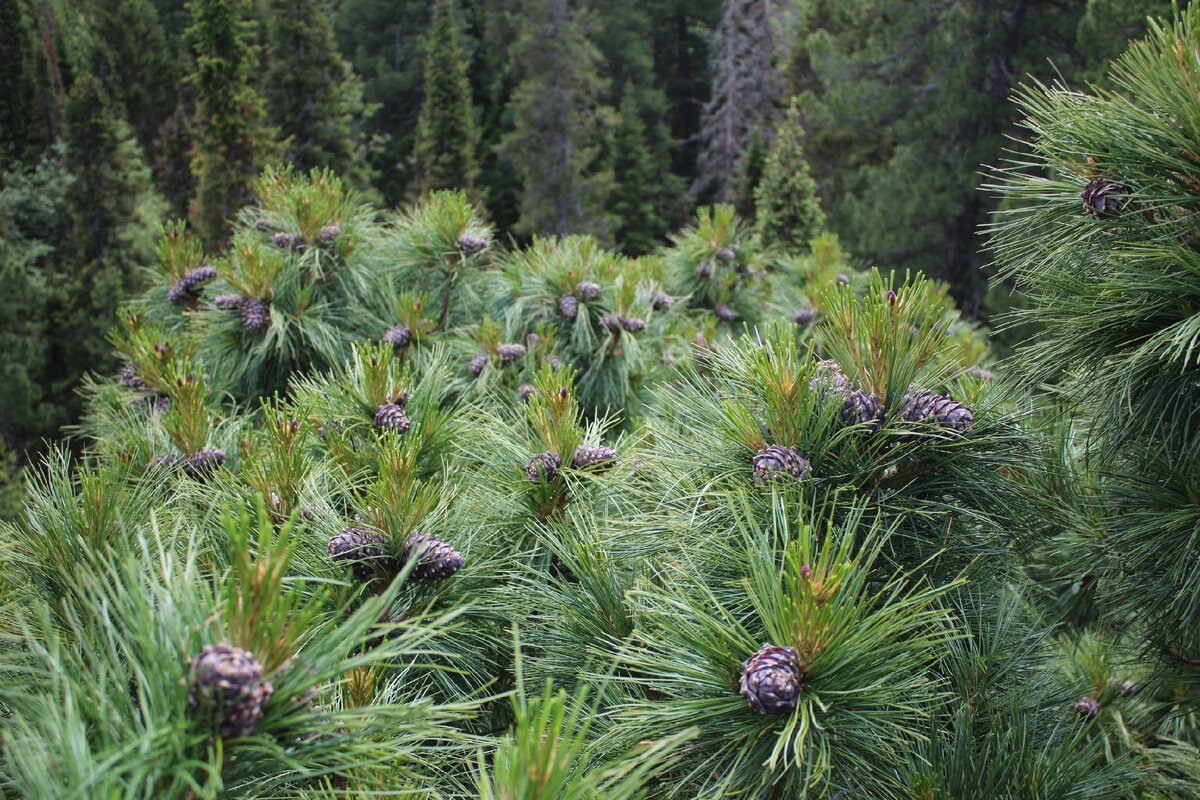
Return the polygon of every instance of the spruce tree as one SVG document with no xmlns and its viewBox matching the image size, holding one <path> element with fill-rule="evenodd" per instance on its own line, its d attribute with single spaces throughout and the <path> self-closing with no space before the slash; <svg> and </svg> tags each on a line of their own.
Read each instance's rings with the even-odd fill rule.
<svg viewBox="0 0 1200 800">
<path fill-rule="evenodd" d="M 662 242 L 673 221 L 671 212 L 679 206 L 678 200 L 682 192 L 682 181 L 670 173 L 669 163 L 651 149 L 651 130 L 644 122 L 634 96 L 627 94 L 621 105 L 611 144 L 612 156 L 613 190 L 608 206 L 618 223 L 613 237 L 618 248 L 629 255 L 643 255 L 654 251 Z"/>
<path fill-rule="evenodd" d="M 0 129 L 0 169 L 7 168 L 11 161 L 23 153 L 26 143 L 27 130 L 32 113 L 29 80 L 32 63 L 32 31 L 23 0 L 1 0 L 0 5 L 0 85 L 5 89 L 0 95 L 0 117 L 5 120 Z"/>
<path fill-rule="evenodd" d="M 331 25 L 320 3 L 313 0 L 271 0 L 267 6 L 267 72 L 262 83 L 270 120 L 281 136 L 284 160 L 302 171 L 318 168 L 335 168 L 355 186 L 362 187 L 369 183 L 364 154 L 361 150 L 358 133 L 362 117 L 361 85 L 337 50 Z"/>
<path fill-rule="evenodd" d="M 150 261 L 152 250 L 151 230 L 162 211 L 161 203 L 153 191 L 150 172 L 133 132 L 123 118 L 120 107 L 94 75 L 85 74 L 77 77 L 68 95 L 65 113 L 66 166 L 73 178 L 65 209 L 69 222 L 68 243 L 60 252 L 64 282 L 56 288 L 50 363 L 53 386 L 60 392 L 77 387 L 84 372 L 112 364 L 104 334 L 116 319 L 118 305 L 139 285 L 141 269 Z"/>
<path fill-rule="evenodd" d="M 825 216 L 804 154 L 804 133 L 800 124 L 799 111 L 794 103 L 776 130 L 774 142 L 767 159 L 762 177 L 754 191 L 756 211 L 756 228 L 764 245 L 777 245 L 790 253 L 803 253 L 809 249 L 809 242 L 824 228 Z"/>
<path fill-rule="evenodd" d="M 192 0 L 190 7 L 192 20 L 186 36 L 194 51 L 195 67 L 189 78 L 196 97 L 196 141 L 191 170 L 196 182 L 196 193 L 192 201 L 192 213 L 201 236 L 208 242 L 221 242 L 226 221 L 251 198 L 251 185 L 257 174 L 269 140 L 268 132 L 263 125 L 263 102 L 250 84 L 250 75 L 256 60 L 256 50 L 249 44 L 251 25 L 245 18 L 246 8 L 244 0 Z"/>
<path fill-rule="evenodd" d="M 427 39 L 424 72 L 424 98 L 418 120 L 413 156 L 422 195 L 437 189 L 459 189 L 473 191 L 478 170 L 476 155 L 478 140 L 472 107 L 471 90 L 466 65 L 458 40 L 454 0 L 439 0 L 435 5 L 433 23 Z"/>
<path fill-rule="evenodd" d="M 522 183 L 516 230 L 525 236 L 539 232 L 563 235 L 586 232 L 607 241 L 615 223 L 606 205 L 612 186 L 612 173 L 601 160 L 612 126 L 613 110 L 604 103 L 608 85 L 600 73 L 600 55 L 589 35 L 592 21 L 589 11 L 572 0 L 523 0 L 521 16 L 539 23 L 521 27 L 514 48 L 514 68 L 521 79 L 508 103 L 514 126 L 499 146 L 501 154 L 511 161 Z"/>
</svg>

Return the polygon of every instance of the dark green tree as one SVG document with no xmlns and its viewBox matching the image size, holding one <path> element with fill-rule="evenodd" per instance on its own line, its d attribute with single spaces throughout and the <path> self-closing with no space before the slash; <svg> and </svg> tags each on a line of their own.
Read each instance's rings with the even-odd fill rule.
<svg viewBox="0 0 1200 800">
<path fill-rule="evenodd" d="M 454 0 L 438 0 L 435 6 L 433 25 L 428 37 L 424 77 L 425 94 L 417 124 L 414 159 L 422 194 L 438 189 L 458 189 L 473 190 L 478 169 L 476 154 L 478 139 L 473 115 L 470 83 L 458 39 Z"/>
<path fill-rule="evenodd" d="M 765 245 L 775 244 L 792 253 L 803 253 L 809 249 L 809 242 L 824 226 L 825 218 L 804 151 L 804 133 L 799 120 L 799 112 L 794 104 L 775 132 L 775 140 L 766 161 L 762 178 L 754 190 L 757 230 Z"/>
<path fill-rule="evenodd" d="M 613 179 L 602 158 L 613 124 L 614 110 L 605 103 L 608 84 L 600 72 L 601 56 L 590 36 L 594 18 L 572 0 L 523 0 L 520 16 L 540 23 L 521 27 L 515 47 L 513 67 L 521 78 L 509 104 L 514 127 L 501 144 L 501 153 L 511 161 L 522 182 L 517 231 L 525 235 L 542 232 L 559 234 L 586 233 L 608 240 L 615 224 L 607 205 Z"/>
<path fill-rule="evenodd" d="M 155 223 L 162 212 L 161 203 L 153 192 L 150 172 L 132 130 L 122 117 L 120 105 L 110 97 L 97 77 L 87 74 L 77 78 L 68 95 L 65 114 L 66 165 L 73 179 L 65 210 L 69 224 L 68 237 L 58 253 L 63 275 L 54 295 L 48 364 L 50 381 L 55 391 L 64 395 L 77 387 L 85 371 L 111 367 L 111 349 L 105 335 L 115 321 L 118 304 L 137 287 L 141 270 L 152 261 Z M 78 403 L 71 397 L 67 407 L 74 413 Z"/>
<path fill-rule="evenodd" d="M 258 172 L 271 135 L 263 123 L 263 101 L 250 85 L 250 73 L 256 62 L 256 52 L 248 42 L 252 25 L 245 20 L 246 6 L 244 0 L 191 0 L 192 23 L 187 34 L 194 51 L 195 67 L 189 79 L 196 96 L 196 143 L 191 168 L 197 185 L 192 207 L 197 230 L 206 241 L 219 242 L 225 234 L 225 222 L 252 197 L 250 188 Z"/>
<path fill-rule="evenodd" d="M 271 123 L 279 129 L 285 161 L 304 171 L 324 167 L 333 168 L 356 185 L 365 185 L 368 181 L 360 134 L 363 111 L 361 85 L 337 50 L 331 25 L 320 3 L 315 0 L 270 0 L 267 7 L 267 71 L 262 86 Z"/>
<path fill-rule="evenodd" d="M 640 255 L 652 252 L 661 244 L 675 221 L 671 212 L 677 209 L 684 188 L 682 180 L 669 171 L 669 161 L 656 156 L 650 145 L 651 129 L 644 123 L 632 95 L 627 95 L 621 105 L 612 143 L 612 169 L 614 186 L 608 206 L 617 221 L 614 237 L 617 247 L 630 255 Z"/>
<path fill-rule="evenodd" d="M 176 106 L 181 74 L 178 59 L 173 56 L 156 8 L 152 0 L 90 0 L 85 4 L 87 32 L 86 52 L 78 60 L 101 79 L 111 97 L 124 105 L 128 122 L 135 132 L 142 149 L 153 157 L 160 127 Z"/>
<path fill-rule="evenodd" d="M 22 0 L 0 0 L 0 85 L 5 89 L 0 94 L 0 117 L 4 122 L 0 127 L 0 169 L 23 151 L 32 110 L 30 93 L 29 76 L 32 65 L 33 47 L 32 32 L 28 16 Z"/>
</svg>

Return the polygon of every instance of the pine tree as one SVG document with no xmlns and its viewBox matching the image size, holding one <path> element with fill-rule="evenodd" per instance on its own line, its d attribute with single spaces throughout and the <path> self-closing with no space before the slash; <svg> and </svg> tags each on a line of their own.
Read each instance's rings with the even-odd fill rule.
<svg viewBox="0 0 1200 800">
<path fill-rule="evenodd" d="M 809 248 L 809 242 L 824 228 L 825 218 L 817 192 L 817 187 L 810 174 L 804 151 L 804 132 L 800 125 L 798 109 L 794 103 L 775 133 L 775 141 L 766 162 L 762 178 L 755 189 L 756 225 L 760 237 L 765 245 L 775 244 L 792 253 L 805 253 Z"/>
<path fill-rule="evenodd" d="M 692 193 L 710 192 L 714 200 L 723 202 L 731 199 L 734 184 L 743 168 L 743 157 L 755 141 L 768 142 L 779 78 L 776 64 L 777 52 L 775 32 L 782 5 L 768 0 L 725 0 L 721 20 L 714 34 L 709 57 L 712 82 L 710 97 L 704 106 L 699 132 L 703 145 L 697 164 L 697 174 L 690 189 Z"/>
<path fill-rule="evenodd" d="M 472 108 L 471 89 L 458 38 L 454 0 L 440 0 L 435 4 L 433 24 L 427 38 L 424 80 L 424 96 L 418 121 L 413 154 L 422 195 L 437 189 L 459 189 L 473 191 L 478 170 L 476 155 L 478 140 Z"/>
<path fill-rule="evenodd" d="M 613 237 L 618 248 L 630 255 L 640 255 L 652 252 L 659 246 L 671 226 L 669 215 L 673 201 L 677 202 L 682 190 L 681 182 L 670 174 L 667 164 L 652 151 L 649 145 L 649 132 L 632 95 L 627 95 L 621 105 L 612 143 L 612 168 L 614 187 L 608 206 L 618 223 Z"/>
<path fill-rule="evenodd" d="M 611 130 L 613 110 L 604 103 L 607 84 L 600 74 L 600 55 L 589 37 L 592 21 L 588 11 L 573 0 L 524 0 L 521 11 L 523 18 L 539 20 L 539 24 L 524 26 L 514 47 L 514 68 L 521 78 L 508 105 L 514 127 L 501 144 L 500 153 L 511 161 L 522 182 L 517 231 L 525 235 L 541 232 L 562 235 L 585 232 L 607 240 L 615 224 L 606 206 L 612 187 L 612 176 L 601 160 Z"/>
<path fill-rule="evenodd" d="M 29 82 L 33 43 L 31 27 L 23 0 L 1 0 L 0 5 L 0 83 L 5 89 L 0 97 L 0 117 L 6 121 L 0 128 L 0 169 L 8 168 L 9 162 L 22 154 L 26 145 L 27 130 L 32 112 Z"/>
<path fill-rule="evenodd" d="M 271 123 L 276 126 L 282 139 L 284 160 L 302 171 L 318 168 L 335 168 L 355 186 L 364 187 L 369 183 L 365 158 L 358 140 L 362 114 L 361 85 L 337 50 L 331 25 L 320 3 L 313 0 L 270 0 L 267 9 L 267 71 L 262 84 Z"/>
<path fill-rule="evenodd" d="M 193 0 L 191 7 L 192 22 L 186 35 L 195 53 L 195 67 L 189 79 L 196 95 L 196 143 L 191 170 L 196 182 L 196 193 L 191 204 L 198 231 L 205 240 L 213 243 L 222 241 L 226 221 L 251 198 L 251 187 L 266 149 L 269 136 L 263 125 L 263 102 L 248 82 L 255 60 L 255 51 L 249 43 L 251 25 L 243 18 L 246 11 L 244 0 Z"/>
<path fill-rule="evenodd" d="M 119 107 L 96 77 L 86 73 L 76 79 L 68 95 L 65 116 L 66 166 L 73 178 L 65 209 L 69 222 L 68 243 L 59 251 L 65 282 L 57 287 L 50 360 L 51 380 L 59 393 L 76 387 L 85 371 L 112 364 L 105 334 L 116 318 L 118 305 L 139 285 L 142 266 L 150 262 L 152 250 L 151 230 L 163 207 L 153 192 L 150 173 L 141 150 Z"/>
</svg>

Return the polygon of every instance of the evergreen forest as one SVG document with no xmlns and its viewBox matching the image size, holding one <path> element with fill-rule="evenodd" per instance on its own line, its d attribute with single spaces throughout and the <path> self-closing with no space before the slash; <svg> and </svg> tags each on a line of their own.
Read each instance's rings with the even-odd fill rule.
<svg viewBox="0 0 1200 800">
<path fill-rule="evenodd" d="M 0 793 L 7 798 L 428 798 L 440 800 L 1066 800 L 1200 800 L 1200 6 L 1163 0 L 0 0 Z"/>
</svg>

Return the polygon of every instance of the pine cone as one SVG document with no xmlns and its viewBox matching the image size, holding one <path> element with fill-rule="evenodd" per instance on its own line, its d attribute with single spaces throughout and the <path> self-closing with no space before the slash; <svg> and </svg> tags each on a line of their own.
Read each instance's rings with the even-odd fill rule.
<svg viewBox="0 0 1200 800">
<path fill-rule="evenodd" d="M 561 463 L 559 457 L 553 453 L 548 451 L 533 456 L 527 463 L 525 470 L 528 479 L 533 482 L 542 482 L 549 483 L 554 481 L 557 477 Z"/>
<path fill-rule="evenodd" d="M 599 295 L 601 291 L 601 287 L 594 282 L 584 281 L 577 285 L 576 293 L 581 301 L 585 302 L 590 302 L 596 299 Z"/>
<path fill-rule="evenodd" d="M 711 277 L 712 273 L 712 265 L 708 262 L 703 262 L 697 266 L 696 272 L 698 276 L 703 279 L 707 279 Z"/>
<path fill-rule="evenodd" d="M 842 397 L 848 397 L 854 390 L 848 378 L 838 363 L 832 360 L 826 359 L 818 363 L 814 376 L 809 383 L 810 392 Z"/>
<path fill-rule="evenodd" d="M 810 307 L 806 307 L 795 311 L 792 316 L 793 323 L 801 327 L 807 327 L 813 324 L 817 315 L 816 310 Z"/>
<path fill-rule="evenodd" d="M 1097 219 L 1114 216 L 1120 212 L 1128 200 L 1129 189 L 1106 178 L 1100 177 L 1092 180 L 1085 186 L 1080 195 L 1086 211 Z"/>
<path fill-rule="evenodd" d="M 213 266 L 202 266 L 188 272 L 185 277 L 178 281 L 169 289 L 167 297 L 170 303 L 178 303 L 194 292 L 195 288 L 216 278 L 217 272 Z"/>
<path fill-rule="evenodd" d="M 567 319 L 575 319 L 578 312 L 578 300 L 573 294 L 563 294 L 559 300 L 559 309 L 561 314 Z"/>
<path fill-rule="evenodd" d="M 518 359 L 526 355 L 527 350 L 525 345 L 514 343 L 499 344 L 496 348 L 496 354 L 502 359 L 502 364 L 506 366 L 511 364 Z"/>
<path fill-rule="evenodd" d="M 573 468 L 580 470 L 593 468 L 597 471 L 604 471 L 615 465 L 618 457 L 617 450 L 608 447 L 580 445 L 575 452 L 572 461 Z"/>
<path fill-rule="evenodd" d="M 400 350 L 409 346 L 411 339 L 411 329 L 403 324 L 399 324 L 391 328 L 381 337 L 381 341 L 386 344 L 390 344 L 396 350 Z"/>
<path fill-rule="evenodd" d="M 405 433 L 410 427 L 410 422 L 401 405 L 389 402 L 379 406 L 374 418 L 375 427 L 381 431 L 395 431 L 401 434 Z"/>
<path fill-rule="evenodd" d="M 985 368 L 976 365 L 969 368 L 966 372 L 967 375 L 983 382 L 988 382 L 994 380 L 995 377 L 995 373 Z"/>
<path fill-rule="evenodd" d="M 471 360 L 468 365 L 468 372 L 474 377 L 478 377 L 482 372 L 486 366 L 489 360 L 489 356 L 485 353 L 480 353 Z"/>
<path fill-rule="evenodd" d="M 1099 704 L 1092 696 L 1086 695 L 1080 697 L 1076 702 L 1074 707 L 1076 714 L 1086 719 L 1091 719 L 1098 715 L 1101 709 Z"/>
<path fill-rule="evenodd" d="M 842 419 L 847 425 L 870 423 L 877 429 L 882 422 L 884 414 L 884 407 L 882 402 L 873 394 L 860 390 L 854 390 L 847 396 L 843 406 Z"/>
<path fill-rule="evenodd" d="M 732 262 L 736 256 L 734 250 L 728 247 L 722 247 L 715 252 L 715 257 L 721 261 Z"/>
<path fill-rule="evenodd" d="M 471 256 L 480 252 L 487 246 L 488 242 L 482 238 L 468 235 L 463 235 L 458 239 L 457 244 L 460 251 L 466 256 Z"/>
<path fill-rule="evenodd" d="M 669 311 L 672 307 L 674 302 L 674 298 L 662 291 L 657 291 L 653 297 L 652 303 L 654 310 Z"/>
<path fill-rule="evenodd" d="M 522 384 L 518 389 L 518 397 L 522 403 L 528 404 L 534 395 L 538 394 L 536 389 L 531 384 Z"/>
<path fill-rule="evenodd" d="M 740 681 L 740 693 L 757 713 L 767 715 L 778 715 L 790 713 L 796 705 L 804 676 L 795 648 L 763 644 L 758 651 L 742 664 L 743 671 Z"/>
<path fill-rule="evenodd" d="M 599 324 L 614 334 L 618 335 L 623 331 L 619 316 L 606 314 L 600 317 Z"/>
<path fill-rule="evenodd" d="M 406 538 L 404 553 L 405 561 L 415 559 L 417 563 L 410 574 L 413 578 L 423 580 L 449 578 L 465 565 L 465 558 L 450 545 L 437 537 L 414 532 Z"/>
<path fill-rule="evenodd" d="M 206 447 L 198 452 L 190 454 L 182 461 L 183 471 L 191 478 L 203 478 L 213 473 L 224 464 L 226 457 L 225 451 L 219 449 Z"/>
<path fill-rule="evenodd" d="M 967 433 L 973 426 L 973 414 L 969 408 L 947 396 L 936 395 L 931 392 L 923 391 L 905 398 L 902 405 L 902 415 L 904 420 L 911 422 L 931 424 L 960 433 Z"/>
<path fill-rule="evenodd" d="M 259 299 L 253 298 L 247 298 L 242 301 L 241 310 L 244 328 L 250 331 L 260 331 L 265 329 L 269 323 L 269 304 Z"/>
<path fill-rule="evenodd" d="M 137 375 L 133 365 L 126 364 L 122 369 L 119 382 L 124 385 L 136 391 L 148 391 L 152 389 L 146 382 Z"/>
<path fill-rule="evenodd" d="M 773 481 L 786 480 L 788 476 L 797 480 L 803 479 L 811 470 L 811 465 L 795 446 L 787 447 L 771 444 L 758 451 L 752 459 L 752 467 L 755 485 L 763 485 Z"/>
<path fill-rule="evenodd" d="M 264 680 L 261 666 L 250 652 L 228 645 L 205 645 L 200 654 L 190 662 L 188 704 L 193 714 L 216 723 L 223 738 L 249 736 L 263 717 L 265 705 L 274 691 L 270 681 Z"/>
<path fill-rule="evenodd" d="M 622 327 L 627 331 L 631 333 L 635 333 L 643 331 L 647 328 L 645 321 L 637 317 L 621 317 L 619 321 Z"/>
<path fill-rule="evenodd" d="M 272 238 L 272 243 L 277 247 L 281 249 L 295 249 L 300 243 L 299 237 L 293 234 L 285 232 L 276 232 Z"/>
<path fill-rule="evenodd" d="M 737 317 L 736 313 L 725 304 L 718 304 L 714 309 L 714 313 L 720 321 L 729 323 L 734 321 Z"/>
<path fill-rule="evenodd" d="M 840 285 L 844 286 L 848 286 L 851 282 L 849 276 L 844 273 L 840 273 L 836 278 L 836 282 Z"/>
<path fill-rule="evenodd" d="M 367 581 L 379 575 L 393 573 L 395 566 L 393 559 L 387 554 L 388 540 L 382 535 L 376 532 L 356 527 L 348 527 L 333 536 L 328 543 L 327 552 L 332 561 L 339 564 L 347 564 L 360 580 Z"/>
<path fill-rule="evenodd" d="M 148 464 L 148 469 L 169 469 L 178 465 L 184 459 L 180 455 L 172 453 L 154 455 Z"/>
<path fill-rule="evenodd" d="M 342 232 L 341 226 L 336 224 L 330 224 L 322 227 L 319 232 L 318 237 L 319 242 L 326 245 L 331 243 L 341 236 Z"/>
<path fill-rule="evenodd" d="M 213 300 L 213 304 L 218 310 L 227 311 L 240 310 L 245 299 L 242 295 L 236 294 L 224 294 L 216 296 Z"/>
</svg>

